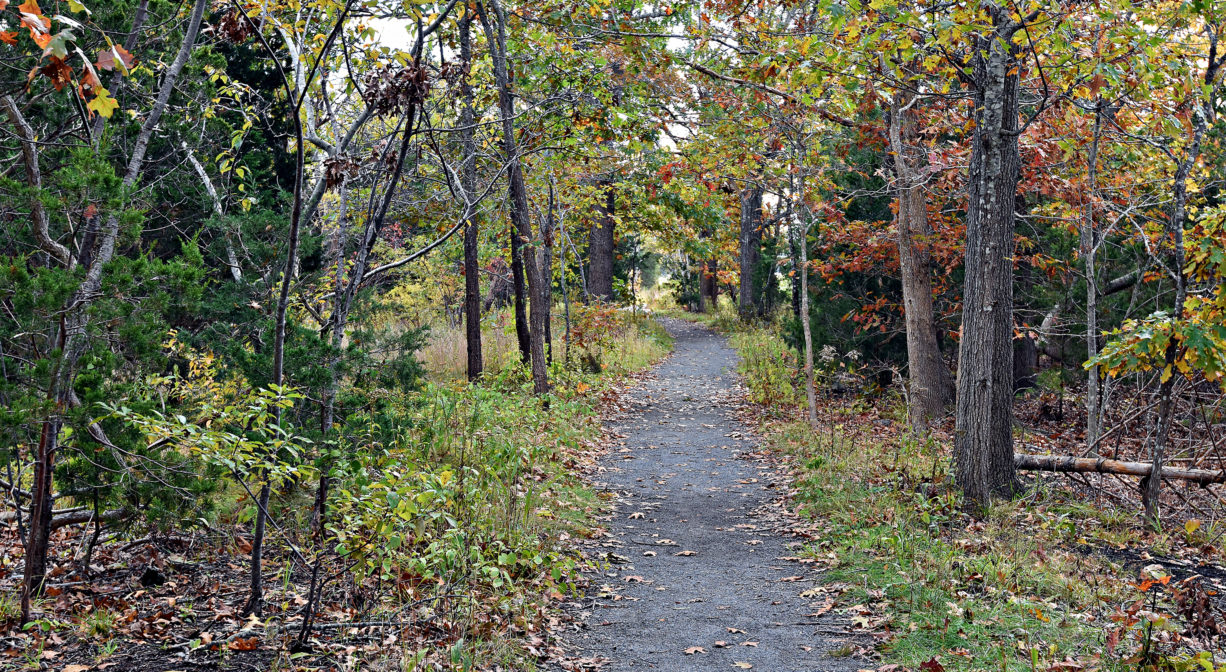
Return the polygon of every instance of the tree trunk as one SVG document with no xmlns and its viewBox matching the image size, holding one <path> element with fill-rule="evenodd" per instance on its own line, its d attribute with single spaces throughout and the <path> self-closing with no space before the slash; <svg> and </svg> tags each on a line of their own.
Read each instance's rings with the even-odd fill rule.
<svg viewBox="0 0 1226 672">
<path fill-rule="evenodd" d="M 511 256 L 511 269 L 513 296 L 514 321 L 518 347 L 522 363 L 530 363 L 532 354 L 530 330 L 527 313 L 527 283 L 525 277 L 522 246 L 524 241 L 519 234 L 515 222 L 515 215 L 512 211 L 511 218 L 507 231 Z"/>
<path fill-rule="evenodd" d="M 897 185 L 897 223 L 899 256 L 908 352 L 908 414 L 912 431 L 924 433 L 932 421 L 945 415 L 945 406 L 954 398 L 952 380 L 941 356 L 936 330 L 928 237 L 933 233 L 928 222 L 927 202 L 923 187 L 921 149 L 914 146 L 918 133 L 914 98 L 904 94 L 895 98 L 890 120 L 890 141 L 893 152 L 893 164 Z"/>
<path fill-rule="evenodd" d="M 1097 161 L 1105 103 L 1099 98 L 1096 105 L 1093 135 L 1087 158 L 1087 187 L 1085 217 L 1079 236 L 1080 254 L 1084 264 L 1084 273 L 1086 281 L 1086 339 L 1087 361 L 1095 359 L 1098 353 L 1098 325 L 1097 321 L 1098 281 L 1096 263 L 1098 240 L 1095 225 L 1094 202 L 1097 190 Z M 1101 421 L 1102 415 L 1101 398 L 1102 384 L 1098 364 L 1092 364 L 1087 367 L 1086 422 L 1086 447 L 1095 452 L 1101 432 Z"/>
<path fill-rule="evenodd" d="M 590 232 L 588 255 L 589 259 L 588 284 L 587 290 L 589 298 L 609 302 L 614 301 L 613 280 L 613 265 L 615 249 L 615 210 L 616 204 L 615 191 L 611 185 L 605 184 L 604 204 L 597 207 L 597 214 Z"/>
<path fill-rule="evenodd" d="M 483 357 L 481 335 L 481 307 L 479 261 L 479 223 L 475 213 L 465 222 L 464 239 L 465 297 L 464 301 L 467 359 L 467 376 L 470 382 L 479 378 L 483 370 Z M 461 62 L 466 71 L 461 80 L 462 101 L 460 115 L 460 139 L 463 155 L 462 179 L 464 192 L 470 195 L 476 191 L 476 159 L 474 94 L 467 70 L 472 62 L 471 33 L 472 16 L 466 5 L 464 14 L 459 23 Z"/>
<path fill-rule="evenodd" d="M 703 262 L 699 279 L 700 312 L 714 312 L 718 309 L 717 296 L 718 280 L 717 276 L 718 268 L 718 258 L 713 254 Z M 710 238 L 711 232 L 704 229 L 700 235 L 704 238 Z"/>
<path fill-rule="evenodd" d="M 497 0 L 489 0 L 494 26 L 481 4 L 477 5 L 494 64 L 495 78 L 499 91 L 499 104 L 503 135 L 504 152 L 509 165 L 508 176 L 511 217 L 514 224 L 513 241 L 533 243 L 527 195 L 514 128 L 514 107 L 506 61 L 506 18 Z M 522 262 L 528 275 L 531 305 L 529 336 L 530 356 L 534 393 L 541 396 L 549 391 L 547 364 L 544 351 L 544 323 L 547 313 L 545 289 L 535 250 L 529 250 L 526 254 L 521 252 Z"/>
<path fill-rule="evenodd" d="M 544 338 L 547 363 L 552 365 L 554 358 L 552 335 L 552 295 L 553 261 L 555 242 L 555 236 L 557 224 L 556 220 L 555 183 L 551 174 L 548 189 L 547 220 L 541 231 L 543 244 L 541 264 L 541 272 L 544 295 L 543 305 L 545 310 L 544 321 Z"/>
<path fill-rule="evenodd" d="M 760 260 L 762 236 L 762 204 L 763 192 L 761 188 L 755 186 L 747 188 L 741 192 L 741 201 L 739 255 L 740 286 L 738 308 L 742 320 L 749 320 L 755 317 L 760 317 L 761 309 L 760 292 L 755 288 L 754 275 Z"/>
<path fill-rule="evenodd" d="M 1176 289 L 1172 314 L 1176 321 L 1182 320 L 1187 297 L 1186 256 L 1184 245 L 1184 223 L 1187 216 L 1188 179 L 1199 158 L 1201 143 L 1208 126 L 1208 119 L 1212 112 L 1211 103 L 1206 99 L 1193 112 L 1193 136 L 1182 160 L 1178 162 L 1172 186 L 1172 209 L 1166 227 L 1166 239 L 1170 245 L 1170 267 Z M 1182 345 L 1173 337 L 1164 353 L 1163 379 L 1160 385 L 1156 434 L 1150 443 L 1151 475 L 1142 484 L 1142 496 L 1146 517 L 1155 528 L 1159 528 L 1161 511 L 1159 498 L 1162 479 L 1151 476 L 1163 473 L 1175 407 L 1174 400 L 1174 385 L 1179 373 L 1173 369 Z M 1211 56 L 1205 84 L 1212 86 L 1216 81 L 1214 61 Z"/>
<path fill-rule="evenodd" d="M 1037 371 L 1039 352 L 1038 346 L 1034 338 L 1027 334 L 1023 334 L 1013 340 L 1013 389 L 1015 393 L 1022 390 L 1034 388 L 1037 383 Z"/>
<path fill-rule="evenodd" d="M 1023 26 L 1011 20 L 1005 10 L 993 7 L 994 28 L 976 42 L 973 66 L 975 121 L 968 180 L 968 212 L 966 216 L 965 279 L 962 331 L 959 346 L 955 443 L 956 480 L 971 505 L 981 513 L 992 496 L 1010 496 L 1016 487 L 1012 444 L 1013 358 L 1012 340 L 1014 227 L 1015 202 L 1020 160 L 1017 141 L 1018 115 L 1019 63 L 1010 39 Z"/>
<path fill-rule="evenodd" d="M 181 145 L 185 152 L 188 160 L 199 177 L 209 196 L 219 225 L 225 226 L 224 220 L 225 214 L 222 200 L 204 167 L 199 161 L 188 144 L 184 141 Z M 234 282 L 241 284 L 243 280 L 242 272 L 229 230 L 223 232 L 223 242 L 229 272 Z"/>
<path fill-rule="evenodd" d="M 36 459 L 31 506 L 30 534 L 27 542 L 22 597 L 22 623 L 29 622 L 31 598 L 41 593 L 47 570 L 46 566 L 53 514 L 52 481 L 58 439 L 63 423 L 62 413 L 68 407 L 75 380 L 76 368 L 87 347 L 88 310 L 101 288 L 103 270 L 113 256 L 121 225 L 116 214 L 109 214 L 98 250 L 79 287 L 71 299 L 52 342 L 59 344 L 61 355 L 53 373 L 48 397 L 55 407 L 44 421 Z M 151 136 L 168 104 L 170 96 L 195 44 L 207 0 L 196 0 L 179 50 L 163 78 L 153 105 L 137 136 L 123 180 L 123 187 L 127 189 L 137 183 Z"/>
<path fill-rule="evenodd" d="M 813 352 L 810 319 L 810 303 L 808 289 L 808 270 L 807 238 L 812 219 L 807 205 L 803 205 L 805 196 L 804 189 L 803 177 L 799 180 L 800 188 L 799 193 L 794 195 L 802 201 L 801 213 L 803 220 L 800 225 L 799 247 L 799 260 L 796 271 L 800 276 L 800 317 L 804 342 L 803 347 L 807 413 L 807 418 L 811 427 L 817 427 L 815 379 L 813 360 Z"/>
<path fill-rule="evenodd" d="M 291 290 L 298 265 L 298 255 L 304 211 L 305 135 L 301 114 L 304 92 L 299 91 L 298 84 L 289 77 L 281 66 L 278 54 L 260 37 L 268 56 L 274 62 L 291 108 L 295 138 L 295 175 L 292 187 L 293 202 L 290 215 L 285 264 L 274 316 L 273 366 L 270 386 L 280 389 L 284 386 L 285 342 L 287 331 L 287 315 Z M 246 615 L 259 615 L 262 610 L 262 556 L 271 486 L 265 474 L 261 474 L 262 483 L 257 498 L 257 508 L 252 541 L 249 596 L 241 612 Z M 344 6 L 323 46 L 320 59 L 326 55 L 343 25 L 351 4 L 351 0 Z M 405 127 L 405 138 L 401 145 L 400 162 L 393 174 L 392 186 L 398 180 L 409 137 L 412 133 L 412 113 Z M 273 412 L 274 425 L 282 425 L 282 409 L 276 405 Z M 351 280 L 354 292 L 363 275 L 360 267 Z M 383 213 L 390 200 L 392 188 L 390 185 L 383 202 Z M 258 33 L 258 28 L 250 18 L 244 15 L 244 19 L 253 31 Z M 347 310 L 352 297 L 350 292 L 345 298 Z M 378 226 L 372 223 L 368 229 Z"/>
</svg>

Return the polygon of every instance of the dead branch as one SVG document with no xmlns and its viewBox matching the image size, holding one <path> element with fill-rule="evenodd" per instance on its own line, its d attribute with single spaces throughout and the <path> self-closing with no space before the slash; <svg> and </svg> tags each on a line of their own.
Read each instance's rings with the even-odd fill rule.
<svg viewBox="0 0 1226 672">
<path fill-rule="evenodd" d="M 1015 453 L 1014 458 L 1016 467 L 1020 470 L 1062 472 L 1067 473 L 1104 473 L 1134 476 L 1143 478 L 1151 475 L 1151 465 L 1147 463 L 1121 461 L 1103 458 L 1083 458 L 1072 456 L 1048 455 L 1035 455 Z M 1194 482 L 1204 486 L 1226 482 L 1226 470 L 1219 471 L 1170 467 L 1165 467 L 1160 471 L 1163 479 L 1185 480 Z"/>
</svg>

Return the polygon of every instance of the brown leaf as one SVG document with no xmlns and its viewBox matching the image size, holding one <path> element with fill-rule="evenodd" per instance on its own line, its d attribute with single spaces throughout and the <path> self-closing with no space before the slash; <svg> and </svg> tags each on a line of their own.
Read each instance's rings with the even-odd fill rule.
<svg viewBox="0 0 1226 672">
<path fill-rule="evenodd" d="M 942 664 L 933 657 L 927 661 L 922 663 L 919 668 L 921 672 L 944 672 L 945 669 Z"/>
<path fill-rule="evenodd" d="M 96 64 L 99 69 L 108 71 L 116 69 L 117 63 L 124 70 L 130 69 L 133 65 L 135 61 L 134 56 L 120 45 L 116 44 L 99 51 Z"/>
<path fill-rule="evenodd" d="M 693 646 L 685 649 L 685 655 L 692 655 L 700 653 L 706 653 L 705 648 L 698 646 Z"/>
<path fill-rule="evenodd" d="M 246 639 L 240 638 L 229 643 L 228 646 L 231 650 L 244 651 L 249 651 L 256 650 L 259 645 L 259 641 L 257 637 L 251 637 Z"/>
</svg>

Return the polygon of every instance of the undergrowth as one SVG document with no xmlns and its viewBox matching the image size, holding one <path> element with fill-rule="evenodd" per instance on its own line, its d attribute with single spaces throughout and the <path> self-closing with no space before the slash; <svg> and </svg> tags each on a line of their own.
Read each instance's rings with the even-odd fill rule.
<svg viewBox="0 0 1226 672">
<path fill-rule="evenodd" d="M 348 421 L 324 442 L 286 421 L 277 427 L 270 409 L 281 407 L 288 419 L 303 395 L 262 390 L 235 376 L 226 377 L 208 353 L 183 349 L 187 374 L 150 379 L 149 395 L 182 400 L 180 415 L 131 409 L 144 407 L 125 403 L 108 410 L 152 444 L 173 445 L 183 461 L 202 473 L 219 469 L 231 475 L 200 511 L 210 552 L 183 564 L 212 574 L 229 595 L 241 594 L 249 525 L 256 511 L 251 495 L 264 477 L 273 485 L 268 517 L 274 533 L 267 560 L 266 610 L 260 624 L 243 623 L 225 591 L 141 591 L 108 598 L 109 611 L 100 611 L 89 596 L 66 595 L 38 607 L 56 618 L 42 620 L 29 631 L 39 639 L 72 638 L 98 653 L 97 663 L 118 664 L 141 653 L 119 648 L 135 632 L 148 641 L 175 641 L 174 624 L 209 620 L 210 628 L 186 644 L 189 655 L 225 657 L 239 651 L 271 651 L 273 665 L 295 669 L 319 665 L 340 669 L 534 669 L 546 651 L 553 601 L 576 590 L 576 559 L 566 538 L 585 534 L 597 500 L 579 476 L 591 463 L 600 428 L 599 411 L 619 381 L 661 359 L 671 348 L 671 338 L 657 322 L 610 309 L 586 309 L 577 316 L 571 344 L 556 339 L 550 393 L 535 397 L 528 373 L 509 353 L 474 385 L 462 378 L 463 357 L 425 357 L 426 380 L 419 388 L 353 384 L 344 393 Z M 286 654 L 301 622 L 310 566 L 322 562 L 318 623 L 310 653 Z M 97 562 L 122 583 L 147 542 L 99 547 Z M 397 646 L 352 645 L 343 623 L 397 623 Z M 323 533 L 313 525 L 315 486 L 322 472 L 330 476 Z M 303 459 L 304 447 L 313 445 L 318 458 Z M 169 610 L 181 616 L 173 623 L 160 618 Z M 238 627 L 245 636 L 224 637 Z"/>
<path fill-rule="evenodd" d="M 834 609 L 854 630 L 873 634 L 865 653 L 883 658 L 886 669 L 959 670 L 1218 670 L 1208 649 L 1216 648 L 1217 625 L 1209 609 L 1195 609 L 1210 593 L 1195 577 L 1177 582 L 1161 565 L 1126 569 L 1098 552 L 1103 546 L 1138 537 L 1134 521 L 1088 503 L 1071 490 L 1036 481 L 1018 500 L 996 503 L 983 521 L 967 516 L 951 483 L 951 460 L 946 445 L 931 437 L 920 439 L 905 432 L 905 410 L 897 399 L 830 394 L 829 385 L 820 391 L 819 428 L 798 419 L 804 391 L 781 337 L 769 329 L 735 326 L 730 339 L 742 357 L 741 369 L 751 400 L 763 405 L 765 446 L 794 458 L 796 505 L 820 530 L 800 555 L 825 571 L 831 602 L 815 604 L 819 612 Z M 719 315 L 703 320 L 718 324 Z"/>
</svg>

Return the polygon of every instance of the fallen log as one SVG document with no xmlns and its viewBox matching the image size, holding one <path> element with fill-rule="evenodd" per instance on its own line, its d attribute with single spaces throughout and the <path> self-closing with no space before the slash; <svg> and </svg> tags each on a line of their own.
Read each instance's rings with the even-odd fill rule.
<svg viewBox="0 0 1226 672">
<path fill-rule="evenodd" d="M 56 510 L 51 521 L 51 529 L 55 530 L 65 526 L 93 522 L 95 513 L 90 509 L 83 507 L 79 508 Z M 124 509 L 102 511 L 99 517 L 102 522 L 112 522 L 124 518 L 129 512 Z M 0 513 L 0 523 L 6 523 L 16 520 L 16 511 L 5 511 Z M 28 513 L 24 518 L 28 520 Z"/>
<path fill-rule="evenodd" d="M 1153 466 L 1148 463 L 1122 461 L 1104 458 L 1085 458 L 1072 456 L 1050 455 L 1037 455 L 1014 453 L 1015 466 L 1020 470 L 1061 472 L 1066 473 L 1106 473 L 1133 476 L 1144 478 L 1150 476 Z M 1226 483 L 1226 470 L 1212 470 L 1179 468 L 1167 466 L 1161 470 L 1162 478 L 1191 481 L 1204 486 L 1215 484 Z"/>
</svg>

